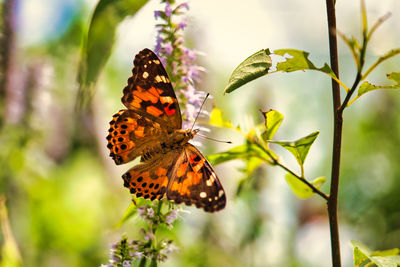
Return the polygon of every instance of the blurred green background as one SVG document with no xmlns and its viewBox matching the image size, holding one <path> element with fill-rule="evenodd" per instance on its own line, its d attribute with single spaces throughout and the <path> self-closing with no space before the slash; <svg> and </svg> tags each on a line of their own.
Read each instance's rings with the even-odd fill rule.
<svg viewBox="0 0 400 267">
<path fill-rule="evenodd" d="M 87 32 L 90 18 L 97 1 L 53 0 L 6 1 L 2 0 L 0 96 L 1 123 L 0 142 L 0 193 L 6 197 L 10 225 L 25 266 L 97 266 L 108 261 L 109 245 L 125 233 L 131 238 L 138 234 L 138 221 L 132 220 L 119 229 L 113 228 L 131 202 L 129 192 L 122 186 L 121 174 L 130 166 L 116 166 L 108 156 L 105 138 L 111 116 L 122 107 L 120 98 L 130 72 L 134 55 L 145 47 L 154 48 L 156 32 L 153 11 L 159 7 L 158 1 L 150 1 L 133 17 L 129 17 L 120 24 L 113 52 L 98 81 L 91 104 L 81 111 L 76 112 L 77 74 L 83 37 Z M 203 1 L 191 1 L 186 37 L 193 48 L 204 52 L 198 63 L 208 69 L 198 89 L 211 92 L 214 97 L 207 105 L 208 111 L 214 105 L 223 110 L 225 118 L 245 129 L 263 121 L 258 109 L 275 109 L 284 114 L 285 120 L 277 134 L 276 139 L 296 139 L 317 130 L 321 131 L 306 162 L 306 177 L 330 176 L 332 121 L 330 80 L 321 74 L 312 72 L 277 74 L 257 80 L 228 95 L 221 94 L 231 72 L 246 57 L 262 48 L 295 48 L 311 52 L 311 59 L 320 66 L 328 60 L 326 13 L 323 1 L 311 0 L 306 3 L 293 0 Z M 239 169 L 244 167 L 243 162 L 236 161 L 214 167 L 228 194 L 228 207 L 215 215 L 187 206 L 181 218 L 170 234 L 179 248 L 164 265 L 169 266 L 330 266 L 330 245 L 325 201 L 316 196 L 302 201 L 293 195 L 284 180 L 283 171 L 269 167 L 259 169 L 247 178 Z M 349 240 L 354 239 L 361 241 L 373 249 L 387 249 L 400 246 L 400 112 L 400 94 L 395 90 L 368 93 L 345 111 L 343 150 L 339 209 L 342 253 L 345 267 L 352 265 L 352 249 Z M 366 0 L 370 24 L 388 12 L 392 12 L 391 18 L 381 26 L 371 41 L 367 59 L 367 65 L 390 49 L 400 47 L 400 2 L 396 0 Z M 338 29 L 347 34 L 360 36 L 359 1 L 337 1 Z M 341 79 L 350 85 L 354 79 L 355 69 L 349 50 L 340 42 Z M 394 58 L 381 65 L 371 77 L 372 81 L 385 82 L 385 74 L 400 69 L 400 58 Z M 211 128 L 210 136 L 240 145 L 243 141 L 240 135 L 229 130 Z M 232 146 L 206 141 L 201 148 L 206 155 L 226 150 Z M 295 169 L 296 163 L 287 152 L 273 146 L 287 164 Z M 246 179 L 244 190 L 236 196 L 237 185 L 241 179 Z M 12 31 L 8 31 L 3 19 L 11 13 Z M 4 226 L 0 244 L 5 244 Z M 5 8 L 7 2 L 15 2 L 11 8 Z M 5 76 L 11 85 L 4 87 Z M 329 192 L 327 184 L 322 190 Z"/>
</svg>

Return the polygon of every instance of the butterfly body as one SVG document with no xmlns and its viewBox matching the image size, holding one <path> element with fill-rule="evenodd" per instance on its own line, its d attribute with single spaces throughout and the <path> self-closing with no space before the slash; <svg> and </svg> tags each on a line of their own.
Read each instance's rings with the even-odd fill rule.
<svg viewBox="0 0 400 267">
<path fill-rule="evenodd" d="M 153 157 L 159 154 L 166 154 L 173 150 L 176 150 L 180 148 L 185 146 L 189 141 L 189 140 L 193 138 L 198 131 L 199 130 L 195 130 L 188 129 L 186 130 L 176 130 L 172 133 L 164 137 L 160 138 L 160 141 L 154 142 L 153 146 L 149 147 L 143 151 L 141 157 L 141 161 L 144 162 L 151 161 Z"/>
<path fill-rule="evenodd" d="M 199 130 L 182 129 L 182 120 L 178 102 L 167 74 L 158 57 L 150 49 L 144 49 L 135 57 L 132 75 L 128 80 L 128 84 L 123 91 L 122 103 L 129 109 L 121 110 L 113 116 L 107 138 L 111 157 L 117 165 L 126 163 L 140 156 L 140 163 L 129 170 L 122 176 L 125 187 L 129 188 L 131 193 L 137 196 L 152 200 L 165 197 L 177 203 L 193 204 L 197 207 L 209 212 L 217 211 L 225 207 L 226 201 L 225 193 L 214 171 L 200 151 L 189 142 Z"/>
</svg>

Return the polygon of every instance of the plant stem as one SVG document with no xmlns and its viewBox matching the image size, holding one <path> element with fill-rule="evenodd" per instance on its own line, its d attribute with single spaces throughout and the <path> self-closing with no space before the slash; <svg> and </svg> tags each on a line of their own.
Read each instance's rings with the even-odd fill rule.
<svg viewBox="0 0 400 267">
<path fill-rule="evenodd" d="M 274 160 L 274 164 L 278 166 L 279 166 L 286 171 L 291 174 L 305 184 L 315 193 L 319 195 L 326 200 L 329 200 L 329 196 L 324 193 L 317 188 L 303 177 L 298 175 L 291 170 L 287 167 L 278 161 L 276 160 Z"/>
<path fill-rule="evenodd" d="M 269 158 L 265 159 L 264 157 L 260 157 L 260 159 L 272 164 L 280 167 L 286 171 L 291 174 L 305 184 L 315 193 L 327 200 L 329 199 L 329 196 L 324 193 L 317 188 L 311 183 L 304 178 L 304 171 L 303 166 L 301 166 L 302 170 L 301 172 L 301 176 L 298 175 L 281 163 L 280 163 L 278 159 L 273 156 L 269 151 L 259 144 L 253 141 L 253 142 L 269 156 Z M 271 158 L 272 162 L 269 161 Z"/>
<path fill-rule="evenodd" d="M 341 148 L 342 130 L 343 120 L 342 113 L 340 109 L 341 103 L 339 83 L 332 79 L 333 110 L 334 120 L 334 135 L 333 140 L 332 163 L 330 194 L 328 202 L 328 213 L 329 217 L 331 241 L 332 263 L 333 267 L 341 267 L 341 262 L 340 249 L 339 232 L 337 214 L 337 204 L 339 185 L 340 166 Z M 329 41 L 330 57 L 331 69 L 339 79 L 338 49 L 337 51 L 336 21 L 335 10 L 335 0 L 326 0 L 328 27 Z"/>
</svg>

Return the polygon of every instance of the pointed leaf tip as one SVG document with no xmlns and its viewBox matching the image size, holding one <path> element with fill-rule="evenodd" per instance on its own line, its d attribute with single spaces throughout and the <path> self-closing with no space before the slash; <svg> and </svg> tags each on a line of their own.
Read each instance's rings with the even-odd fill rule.
<svg viewBox="0 0 400 267">
<path fill-rule="evenodd" d="M 280 126 L 283 120 L 284 116 L 279 112 L 272 109 L 268 111 L 264 111 L 260 110 L 260 111 L 263 115 L 265 120 L 265 127 L 266 129 L 265 134 L 263 134 L 264 141 L 271 140 Z"/>
<path fill-rule="evenodd" d="M 299 165 L 303 166 L 305 160 L 311 146 L 319 134 L 319 132 L 317 131 L 310 134 L 295 141 L 278 141 L 268 140 L 268 142 L 273 143 L 280 145 L 286 149 L 295 156 L 299 164 Z"/>
</svg>

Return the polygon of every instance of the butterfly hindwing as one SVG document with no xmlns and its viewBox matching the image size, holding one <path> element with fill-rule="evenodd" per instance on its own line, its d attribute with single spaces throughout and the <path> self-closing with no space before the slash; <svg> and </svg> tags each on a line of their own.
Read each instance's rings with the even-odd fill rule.
<svg viewBox="0 0 400 267">
<path fill-rule="evenodd" d="M 140 115 L 133 111 L 129 110 L 121 110 L 114 115 L 112 121 L 110 122 L 109 135 L 105 138 L 109 141 L 107 146 L 110 150 L 110 155 L 117 165 L 129 162 L 137 157 L 155 140 L 159 139 L 161 136 L 166 134 L 166 129 L 162 128 L 160 124 L 144 116 Z"/>
<path fill-rule="evenodd" d="M 136 197 L 141 197 L 152 200 L 157 199 L 161 199 L 165 194 L 167 189 L 169 178 L 169 174 L 174 165 L 174 163 L 179 154 L 175 151 L 171 151 L 163 156 L 160 155 L 147 162 L 139 164 L 132 168 L 122 176 L 124 181 L 124 186 L 130 189 L 131 193 L 136 195 Z"/>
<path fill-rule="evenodd" d="M 182 122 L 180 110 L 178 102 L 170 81 L 168 76 L 159 58 L 149 49 L 144 49 L 135 56 L 134 63 L 134 67 L 132 70 L 132 75 L 128 80 L 128 85 L 124 88 L 122 100 L 123 104 L 129 109 L 134 110 L 140 114 L 158 121 L 171 131 L 177 129 L 181 128 Z"/>
<path fill-rule="evenodd" d="M 167 198 L 177 203 L 185 203 L 186 205 L 190 205 L 194 204 L 196 207 L 201 208 L 208 212 L 214 212 L 223 209 L 226 203 L 226 198 L 224 190 L 212 167 L 198 149 L 188 143 L 184 146 L 171 174 L 167 192 Z"/>
</svg>

